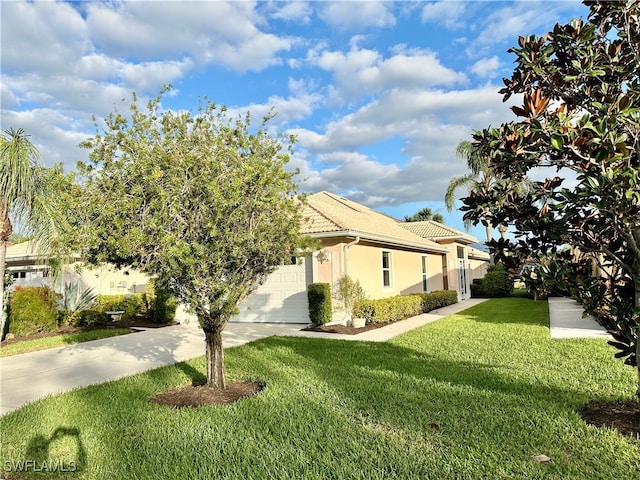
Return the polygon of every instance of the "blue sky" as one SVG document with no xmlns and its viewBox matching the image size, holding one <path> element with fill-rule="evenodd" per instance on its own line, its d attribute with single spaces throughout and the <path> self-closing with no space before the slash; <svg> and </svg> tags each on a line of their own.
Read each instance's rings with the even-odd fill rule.
<svg viewBox="0 0 640 480">
<path fill-rule="evenodd" d="M 1 2 L 1 128 L 24 128 L 38 147 L 47 166 L 60 161 L 70 170 L 88 154 L 76 146 L 94 131 L 91 117 L 103 118 L 136 92 L 142 99 L 155 96 L 163 84 L 173 83 L 173 95 L 162 100 L 164 109 L 194 109 L 202 96 L 239 113 L 250 111 L 259 119 L 272 107 L 279 113 L 271 125 L 278 132 L 296 133 L 298 141 L 291 167 L 300 169 L 300 189 L 310 193 L 322 190 L 335 192 L 399 218 L 427 206 L 445 216 L 448 225 L 462 229 L 462 212 L 447 213 L 442 201 L 449 178 L 466 173 L 464 162 L 454 156 L 457 142 L 470 139 L 472 131 L 514 119 L 497 92 L 512 71 L 514 56 L 507 53 L 521 35 L 544 34 L 556 24 L 586 15 L 588 8 L 576 1 L 303 2 L 141 1 L 133 2 Z M 470 232 L 482 239 L 485 233 L 481 225 Z"/>
</svg>

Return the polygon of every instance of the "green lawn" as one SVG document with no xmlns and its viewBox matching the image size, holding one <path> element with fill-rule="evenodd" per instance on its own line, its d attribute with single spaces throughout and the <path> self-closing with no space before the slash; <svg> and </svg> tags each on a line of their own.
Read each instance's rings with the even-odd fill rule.
<svg viewBox="0 0 640 480">
<path fill-rule="evenodd" d="M 133 331 L 127 328 L 111 328 L 109 329 L 98 329 L 85 332 L 64 334 L 48 337 L 26 340 L 2 346 L 0 349 L 0 357 L 5 357 L 18 354 L 37 351 L 100 339 L 130 333 Z"/>
<path fill-rule="evenodd" d="M 613 431 L 584 425 L 576 411 L 590 399 L 611 400 L 634 395 L 634 370 L 611 356 L 616 352 L 602 340 L 551 340 L 547 329 L 547 303 L 515 298 L 490 300 L 461 314 L 444 319 L 385 343 L 295 338 L 270 338 L 226 351 L 228 378 L 264 381 L 265 391 L 230 406 L 175 410 L 149 403 L 147 399 L 155 393 L 202 379 L 203 358 L 46 399 L 1 418 L 3 465 L 22 460 L 76 462 L 78 472 L 61 474 L 60 478 L 115 479 L 258 479 L 345 478 L 368 479 L 494 479 L 533 478 L 556 479 L 632 479 L 640 472 L 640 441 L 625 438 Z M 543 453 L 553 461 L 539 464 L 533 457 Z M 24 478 L 57 478 L 49 473 Z"/>
</svg>

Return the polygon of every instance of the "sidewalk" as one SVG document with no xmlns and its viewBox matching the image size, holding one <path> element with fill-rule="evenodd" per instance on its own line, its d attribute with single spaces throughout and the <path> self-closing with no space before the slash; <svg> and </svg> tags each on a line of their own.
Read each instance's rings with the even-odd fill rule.
<svg viewBox="0 0 640 480">
<path fill-rule="evenodd" d="M 36 352 L 0 358 L 0 416 L 28 403 L 52 394 L 68 391 L 76 388 L 104 382 L 204 355 L 204 335 L 196 321 L 176 326 L 145 330 L 140 332 Z M 229 323 L 223 333 L 224 348 L 228 348 L 271 336 L 295 336 L 381 342 L 449 315 L 460 312 L 485 300 L 471 299 L 381 328 L 355 335 L 342 335 L 301 331 L 303 324 Z"/>
<path fill-rule="evenodd" d="M 583 308 L 574 300 L 570 298 L 560 297 L 550 297 L 548 301 L 550 329 L 551 338 L 612 338 L 603 327 L 598 324 L 592 316 L 582 318 Z"/>
</svg>

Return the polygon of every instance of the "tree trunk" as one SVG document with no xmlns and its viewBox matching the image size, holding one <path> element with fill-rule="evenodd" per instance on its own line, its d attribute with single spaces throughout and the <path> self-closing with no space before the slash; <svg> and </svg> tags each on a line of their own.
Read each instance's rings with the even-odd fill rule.
<svg viewBox="0 0 640 480">
<path fill-rule="evenodd" d="M 208 387 L 225 389 L 226 387 L 224 364 L 224 355 L 222 339 L 222 327 L 211 331 L 205 329 L 206 354 L 207 376 L 207 380 L 206 384 Z"/>
<path fill-rule="evenodd" d="M 636 325 L 632 330 L 635 334 L 636 350 L 636 368 L 638 380 L 636 394 L 639 401 L 640 399 L 640 325 Z M 636 308 L 640 308 L 640 275 L 635 275 L 633 278 L 634 282 L 635 294 L 634 302 Z"/>
<path fill-rule="evenodd" d="M 12 223 L 7 215 L 5 215 L 0 221 L 0 282 L 2 282 L 2 287 L 0 297 L 0 338 L 4 338 L 4 332 L 6 320 L 5 304 L 6 294 L 4 285 L 5 273 L 6 255 L 7 245 L 9 237 L 13 231 Z"/>
<path fill-rule="evenodd" d="M 4 332 L 6 320 L 5 303 L 6 296 L 4 284 L 7 243 L 4 239 L 0 239 L 0 280 L 2 283 L 2 289 L 0 295 L 0 339 L 4 339 Z"/>
<path fill-rule="evenodd" d="M 493 240 L 493 227 L 491 223 L 492 222 L 487 222 L 486 228 L 486 232 L 487 242 L 489 242 Z M 494 255 L 492 251 L 490 251 L 490 262 L 489 260 L 490 265 L 494 265 L 495 264 L 495 260 Z"/>
</svg>

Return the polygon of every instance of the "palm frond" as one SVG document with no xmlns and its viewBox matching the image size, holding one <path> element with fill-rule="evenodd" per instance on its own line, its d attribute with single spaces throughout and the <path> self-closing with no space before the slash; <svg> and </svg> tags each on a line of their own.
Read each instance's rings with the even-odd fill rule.
<svg viewBox="0 0 640 480">
<path fill-rule="evenodd" d="M 456 192 L 464 186 L 471 187 L 476 181 L 476 176 L 472 174 L 468 174 L 460 176 L 453 177 L 448 184 L 447 189 L 445 195 L 445 206 L 449 212 L 453 211 L 455 205 L 456 197 Z"/>
</svg>

